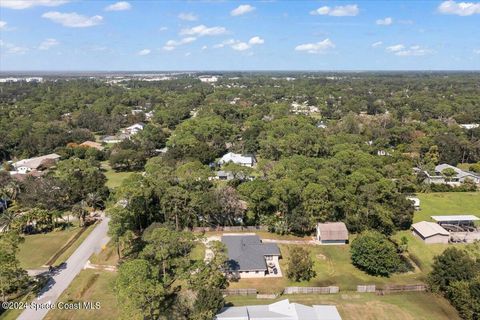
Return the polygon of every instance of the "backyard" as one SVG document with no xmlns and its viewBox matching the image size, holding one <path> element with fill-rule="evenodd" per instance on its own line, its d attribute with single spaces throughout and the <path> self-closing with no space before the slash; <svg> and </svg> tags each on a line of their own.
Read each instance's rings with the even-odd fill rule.
<svg viewBox="0 0 480 320">
<path fill-rule="evenodd" d="M 414 218 L 414 222 L 423 221 L 431 221 L 430 215 L 447 215 L 472 214 L 480 217 L 480 192 L 450 192 L 446 193 L 421 193 L 416 195 L 421 200 L 420 207 L 422 209 L 416 212 Z"/>
<path fill-rule="evenodd" d="M 121 185 L 124 180 L 133 174 L 133 172 L 128 172 L 116 171 L 111 168 L 108 162 L 109 161 L 103 161 L 101 164 L 101 168 L 105 171 L 102 173 L 104 173 L 107 179 L 106 186 L 111 189 L 113 189 Z"/>
<path fill-rule="evenodd" d="M 269 304 L 275 301 L 282 300 L 287 298 L 291 301 L 308 305 L 312 305 L 331 304 L 336 306 L 343 320 L 355 320 L 360 318 L 366 320 L 408 320 L 412 319 L 421 320 L 451 320 L 460 319 L 455 310 L 444 298 L 428 293 L 416 292 L 378 296 L 372 293 L 364 293 L 360 294 L 351 292 L 345 293 L 340 292 L 339 294 L 311 295 L 284 295 L 279 297 L 275 300 L 256 299 L 256 296 L 230 296 L 225 299 L 231 304 L 235 306 L 248 305 Z"/>
</svg>

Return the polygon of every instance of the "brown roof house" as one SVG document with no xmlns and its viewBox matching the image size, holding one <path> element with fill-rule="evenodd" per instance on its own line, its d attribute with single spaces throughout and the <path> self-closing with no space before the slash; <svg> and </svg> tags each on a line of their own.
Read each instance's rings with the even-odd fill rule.
<svg viewBox="0 0 480 320">
<path fill-rule="evenodd" d="M 323 244 L 328 244 L 335 245 L 344 244 L 348 243 L 348 231 L 345 225 L 345 223 L 341 222 L 327 222 L 325 223 L 318 223 L 317 225 L 316 240 Z"/>
<path fill-rule="evenodd" d="M 104 148 L 100 143 L 92 141 L 86 141 L 82 143 L 81 142 L 80 146 L 94 148 L 98 150 L 102 151 Z"/>
<path fill-rule="evenodd" d="M 446 230 L 440 225 L 436 223 L 424 221 L 412 224 L 412 233 L 416 236 L 420 238 L 427 244 L 441 243 L 448 244 L 450 237 L 450 233 Z"/>
</svg>

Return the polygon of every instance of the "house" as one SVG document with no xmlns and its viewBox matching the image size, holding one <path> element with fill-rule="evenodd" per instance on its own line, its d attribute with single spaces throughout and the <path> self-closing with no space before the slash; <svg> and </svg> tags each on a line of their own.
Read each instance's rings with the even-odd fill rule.
<svg viewBox="0 0 480 320">
<path fill-rule="evenodd" d="M 115 136 L 109 135 L 102 137 L 101 141 L 108 144 L 112 144 L 119 143 L 128 138 L 126 135 L 122 134 L 120 135 L 113 135 Z"/>
<path fill-rule="evenodd" d="M 336 307 L 332 305 L 318 305 L 308 306 L 296 303 L 292 303 L 287 299 L 267 305 L 260 305 L 236 307 L 225 307 L 215 316 L 214 320 L 341 320 L 341 317 Z"/>
<path fill-rule="evenodd" d="M 203 75 L 205 76 L 200 76 L 198 77 L 201 82 L 208 83 L 213 83 L 217 82 L 219 78 L 217 76 L 213 76 Z"/>
<path fill-rule="evenodd" d="M 131 136 L 136 134 L 144 129 L 145 125 L 146 124 L 139 122 L 141 123 L 136 123 L 126 128 L 122 129 L 122 133 L 126 135 Z"/>
<path fill-rule="evenodd" d="M 480 175 L 476 173 L 471 172 L 462 170 L 456 167 L 452 166 L 448 164 L 440 164 L 435 167 L 433 175 L 426 171 L 424 171 L 426 178 L 425 182 L 431 184 L 447 184 L 453 186 L 457 186 L 463 183 L 468 179 L 476 184 L 480 184 Z M 454 171 L 454 175 L 450 177 L 445 176 L 444 170 L 451 169 Z"/>
<path fill-rule="evenodd" d="M 229 181 L 234 179 L 234 176 L 232 172 L 228 171 L 223 171 L 221 170 L 216 172 L 215 177 L 213 177 L 213 179 L 218 180 L 225 180 Z"/>
<path fill-rule="evenodd" d="M 281 255 L 279 248 L 276 243 L 263 243 L 257 235 L 222 235 L 221 242 L 225 244 L 228 252 L 228 259 L 229 273 L 244 278 L 280 277 L 282 276 L 279 264 L 279 259 Z"/>
<path fill-rule="evenodd" d="M 480 127 L 480 124 L 474 123 L 470 124 L 460 124 L 458 125 L 464 129 L 469 130 L 475 129 Z"/>
<path fill-rule="evenodd" d="M 244 166 L 253 167 L 256 163 L 257 162 L 255 156 L 251 155 L 246 155 L 238 154 L 231 152 L 229 152 L 221 157 L 221 159 L 217 162 L 221 165 L 226 164 L 231 162 L 237 164 Z"/>
<path fill-rule="evenodd" d="M 104 150 L 104 147 L 99 143 L 91 141 L 86 141 L 82 143 L 81 142 L 80 146 L 92 148 L 94 148 L 101 151 Z"/>
<path fill-rule="evenodd" d="M 450 233 L 446 230 L 440 225 L 436 223 L 424 221 L 412 224 L 412 234 L 420 238 L 427 244 L 441 243 L 448 244 L 450 237 Z"/>
<path fill-rule="evenodd" d="M 411 201 L 415 210 L 420 210 L 420 199 L 416 197 L 414 197 L 408 196 L 410 197 L 406 197 L 406 199 Z"/>
<path fill-rule="evenodd" d="M 57 154 L 53 153 L 47 155 L 21 160 L 12 164 L 15 170 L 11 173 L 18 174 L 26 174 L 30 172 L 35 170 L 39 171 L 43 169 L 43 168 L 47 168 L 57 163 L 61 157 Z"/>
<path fill-rule="evenodd" d="M 331 245 L 340 244 L 344 244 L 348 243 L 348 231 L 344 222 L 328 222 L 326 223 L 318 223 L 317 225 L 316 240 L 323 244 L 333 244 Z"/>
</svg>

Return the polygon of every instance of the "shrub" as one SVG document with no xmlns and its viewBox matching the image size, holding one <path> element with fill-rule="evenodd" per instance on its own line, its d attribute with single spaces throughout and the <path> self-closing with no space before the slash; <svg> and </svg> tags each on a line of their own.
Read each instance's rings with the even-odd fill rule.
<svg viewBox="0 0 480 320">
<path fill-rule="evenodd" d="M 298 282 L 299 281 L 305 280 L 307 281 L 314 277 L 315 277 L 316 273 L 313 268 L 314 267 L 314 263 L 309 253 L 309 251 L 301 247 L 292 247 L 290 250 L 290 255 L 287 268 L 287 277 L 290 279 Z"/>
</svg>

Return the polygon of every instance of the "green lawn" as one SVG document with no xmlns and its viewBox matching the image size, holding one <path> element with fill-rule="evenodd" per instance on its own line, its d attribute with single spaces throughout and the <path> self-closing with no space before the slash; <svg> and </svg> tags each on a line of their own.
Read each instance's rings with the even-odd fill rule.
<svg viewBox="0 0 480 320">
<path fill-rule="evenodd" d="M 432 215 L 444 215 L 467 214 L 472 214 L 480 217 L 480 192 L 449 192 L 447 193 L 421 193 L 417 195 L 421 202 L 420 205 L 421 210 L 415 213 L 414 222 L 423 221 L 432 221 L 430 217 Z"/>
<path fill-rule="evenodd" d="M 101 163 L 101 167 L 104 171 L 104 173 L 107 179 L 106 186 L 111 189 L 115 188 L 121 185 L 124 180 L 133 174 L 133 172 L 117 172 L 112 169 L 108 163 L 108 161 L 104 161 Z"/>
<path fill-rule="evenodd" d="M 429 293 L 407 293 L 378 296 L 374 294 L 366 293 L 360 294 L 352 292 L 340 292 L 339 294 L 311 295 L 287 295 L 281 296 L 275 300 L 258 300 L 253 296 L 231 296 L 226 298 L 227 301 L 236 306 L 247 305 L 269 304 L 273 302 L 287 298 L 291 301 L 308 305 L 332 304 L 337 306 L 339 312 L 343 320 L 382 320 L 386 319 L 393 320 L 453 320 L 460 319 L 453 307 L 443 298 Z"/>
<path fill-rule="evenodd" d="M 73 236 L 79 231 L 79 227 L 71 227 L 68 229 L 60 231 L 55 231 L 43 234 L 28 235 L 24 237 L 25 241 L 19 246 L 18 258 L 22 268 L 31 269 L 40 267 L 46 263 L 50 257 L 51 257 Z"/>
<path fill-rule="evenodd" d="M 110 242 L 98 253 L 99 254 L 95 253 L 90 257 L 90 262 L 93 264 L 105 265 L 116 266 L 118 263 L 118 256 L 116 246 Z"/>
<path fill-rule="evenodd" d="M 303 247 L 308 249 L 315 264 L 316 276 L 309 281 L 297 282 L 290 281 L 285 275 L 289 257 L 289 251 L 299 245 L 289 245 L 279 244 L 282 255 L 280 262 L 281 267 L 284 277 L 280 278 L 258 279 L 242 279 L 237 282 L 230 283 L 230 288 L 255 288 L 262 293 L 280 293 L 285 286 L 323 286 L 336 285 L 340 287 L 340 290 L 356 290 L 356 285 L 369 284 L 375 284 L 381 286 L 385 284 L 413 284 L 425 281 L 425 272 L 412 272 L 401 274 L 395 274 L 388 278 L 371 276 L 353 266 L 350 257 L 350 245 L 338 246 L 318 246 L 308 245 Z"/>
<path fill-rule="evenodd" d="M 115 279 L 117 275 L 115 272 L 93 270 L 89 269 L 82 271 L 73 281 L 69 287 L 63 292 L 58 301 L 67 302 L 100 302 L 100 309 L 96 310 L 60 310 L 56 309 L 49 312 L 45 319 L 68 319 L 72 320 L 77 319 L 116 319 L 120 318 L 120 311 L 113 288 Z"/>
<path fill-rule="evenodd" d="M 52 265 L 58 265 L 67 260 L 73 253 L 83 242 L 87 237 L 93 230 L 95 228 L 96 224 L 92 224 L 85 230 L 75 242 L 58 257 Z"/>
</svg>

